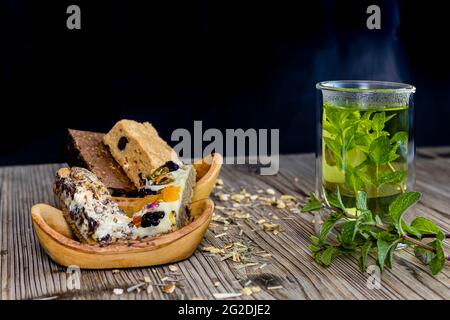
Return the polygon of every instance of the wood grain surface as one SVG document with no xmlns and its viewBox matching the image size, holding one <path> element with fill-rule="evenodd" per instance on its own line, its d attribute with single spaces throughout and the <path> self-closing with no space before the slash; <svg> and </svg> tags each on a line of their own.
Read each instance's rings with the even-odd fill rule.
<svg viewBox="0 0 450 320">
<path fill-rule="evenodd" d="M 214 293 L 240 293 L 244 286 L 258 286 L 263 290 L 255 295 L 237 297 L 240 299 L 450 299 L 449 265 L 436 278 L 416 259 L 410 249 L 397 252 L 393 269 L 383 272 L 380 289 L 369 289 L 367 283 L 370 275 L 359 271 L 357 257 L 339 257 L 330 268 L 322 268 L 313 262 L 306 247 L 314 230 L 310 215 L 297 213 L 288 210 L 265 206 L 246 207 L 245 211 L 251 216 L 225 228 L 218 223 L 213 223 L 195 254 L 189 259 L 173 265 L 115 271 L 111 270 L 80 270 L 80 289 L 70 287 L 71 279 L 66 269 L 54 263 L 41 248 L 34 233 L 30 218 L 30 209 L 33 204 L 42 202 L 57 206 L 56 200 L 51 188 L 55 173 L 61 164 L 6 167 L 0 168 L 0 299 L 214 299 Z M 275 190 L 277 196 L 284 194 L 295 196 L 301 204 L 305 202 L 307 194 L 314 189 L 314 158 L 312 154 L 282 156 L 280 160 L 280 172 L 275 176 L 261 176 L 256 173 L 256 167 L 243 165 L 236 166 L 224 165 L 221 174 L 224 184 L 222 192 L 232 194 L 244 188 L 251 194 L 270 188 Z M 408 212 L 409 219 L 416 213 L 428 216 L 437 222 L 446 232 L 450 232 L 450 147 L 418 149 L 416 161 L 416 189 L 424 194 L 414 212 Z M 203 247 L 212 246 L 220 248 L 232 242 L 240 242 L 252 248 L 252 263 L 239 263 L 225 257 L 200 250 Z M 279 235 L 262 230 L 256 221 L 270 218 L 281 227 Z M 128 292 L 128 288 L 143 282 L 144 278 L 151 280 L 151 290 L 133 290 Z M 162 286 L 168 283 L 167 279 L 175 280 L 176 288 L 173 293 L 163 293 Z M 124 289 L 124 294 L 118 295 L 113 292 L 115 288 Z M 222 206 L 220 199 L 214 199 L 217 205 Z"/>
</svg>

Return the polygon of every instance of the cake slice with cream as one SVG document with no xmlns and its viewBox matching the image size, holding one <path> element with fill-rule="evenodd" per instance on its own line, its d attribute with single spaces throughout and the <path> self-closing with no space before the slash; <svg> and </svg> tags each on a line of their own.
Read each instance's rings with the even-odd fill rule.
<svg viewBox="0 0 450 320">
<path fill-rule="evenodd" d="M 189 213 L 188 206 L 191 199 L 196 178 L 195 169 L 190 165 L 179 166 L 170 161 L 165 164 L 153 172 L 150 176 L 145 179 L 145 186 L 140 191 L 148 194 L 141 203 L 145 203 L 140 210 L 133 214 L 133 223 L 137 228 L 135 234 L 139 237 L 152 236 L 160 233 L 164 230 L 174 230 L 187 224 L 189 220 Z"/>
</svg>

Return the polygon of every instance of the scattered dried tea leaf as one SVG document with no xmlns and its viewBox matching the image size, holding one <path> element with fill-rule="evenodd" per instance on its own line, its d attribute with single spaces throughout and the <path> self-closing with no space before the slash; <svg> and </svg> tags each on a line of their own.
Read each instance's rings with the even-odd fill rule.
<svg viewBox="0 0 450 320">
<path fill-rule="evenodd" d="M 264 223 L 263 222 L 262 226 L 265 231 L 272 232 L 276 232 L 278 233 L 280 228 L 279 224 L 272 223 L 268 222 Z"/>
<path fill-rule="evenodd" d="M 175 288 L 175 284 L 173 283 L 169 283 L 171 284 L 166 284 L 161 290 L 165 293 L 169 294 L 173 292 L 174 292 Z"/>
<path fill-rule="evenodd" d="M 235 201 L 240 202 L 245 199 L 245 195 L 241 194 L 233 194 L 231 197 L 231 199 Z"/>
<path fill-rule="evenodd" d="M 225 254 L 225 250 L 223 249 L 218 248 L 213 246 L 209 246 L 207 247 L 203 247 L 202 250 L 208 252 L 212 253 L 213 254 Z"/>
<path fill-rule="evenodd" d="M 113 291 L 114 294 L 117 295 L 122 295 L 124 291 L 123 289 L 119 288 L 115 288 Z"/>
<path fill-rule="evenodd" d="M 151 294 L 153 291 L 153 286 L 150 284 L 148 284 L 146 290 L 148 294 Z"/>
<path fill-rule="evenodd" d="M 224 232 L 226 233 L 223 233 L 215 235 L 215 238 L 219 238 L 224 236 L 228 234 L 229 233 Z"/>
<path fill-rule="evenodd" d="M 240 254 L 236 252 L 235 252 L 233 253 L 232 254 L 232 260 L 235 262 L 241 262 Z"/>
<path fill-rule="evenodd" d="M 275 195 L 275 190 L 271 188 L 267 188 L 269 189 L 266 189 L 266 193 L 270 195 Z"/>
<path fill-rule="evenodd" d="M 224 184 L 222 179 L 220 178 L 217 179 L 215 184 L 218 186 L 222 186 Z"/>
<path fill-rule="evenodd" d="M 177 266 L 173 265 L 169 265 L 169 267 L 168 267 L 170 271 L 175 272 L 179 270 Z"/>
<path fill-rule="evenodd" d="M 242 296 L 242 293 L 213 293 L 214 298 L 219 299 L 235 298 L 238 297 Z"/>
<path fill-rule="evenodd" d="M 242 212 L 238 212 L 234 214 L 234 217 L 237 218 L 242 219 L 246 219 L 250 218 L 250 214 L 248 213 Z"/>
<path fill-rule="evenodd" d="M 282 209 L 286 208 L 286 205 L 283 200 L 279 199 L 276 203 L 276 207 L 280 209 Z"/>
<path fill-rule="evenodd" d="M 116 274 L 120 273 L 120 270 L 118 269 L 113 269 L 112 272 L 112 274 Z"/>
<path fill-rule="evenodd" d="M 147 283 L 151 283 L 152 282 L 150 277 L 148 276 L 144 276 L 144 282 Z"/>
<path fill-rule="evenodd" d="M 262 224 L 268 221 L 265 219 L 261 219 L 257 221 L 257 224 Z"/>
<path fill-rule="evenodd" d="M 280 200 L 288 202 L 296 202 L 296 198 L 294 196 L 290 195 L 281 195 Z"/>
<path fill-rule="evenodd" d="M 258 265 L 260 263 L 248 263 L 240 265 L 239 265 L 235 267 L 238 270 L 248 267 L 250 267 Z"/>
<path fill-rule="evenodd" d="M 142 283 L 139 283 L 128 288 L 127 287 L 127 292 L 129 293 L 136 290 L 139 292 L 141 287 L 145 285 L 145 282 L 140 282 Z"/>
<path fill-rule="evenodd" d="M 242 290 L 242 295 L 246 296 L 250 296 L 252 293 L 252 292 L 251 288 L 248 287 L 244 287 Z"/>
<path fill-rule="evenodd" d="M 272 286 L 266 288 L 269 290 L 278 290 L 283 289 L 283 286 L 279 285 L 280 286 Z"/>
<path fill-rule="evenodd" d="M 251 288 L 252 292 L 256 294 L 261 292 L 261 288 L 258 286 L 252 286 Z"/>
<path fill-rule="evenodd" d="M 219 194 L 218 197 L 220 201 L 225 201 L 223 202 L 229 201 L 230 197 L 230 195 L 228 194 Z"/>
</svg>

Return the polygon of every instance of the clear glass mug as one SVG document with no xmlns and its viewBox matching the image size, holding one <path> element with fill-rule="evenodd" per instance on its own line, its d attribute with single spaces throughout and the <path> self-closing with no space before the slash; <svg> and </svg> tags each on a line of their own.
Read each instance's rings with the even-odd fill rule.
<svg viewBox="0 0 450 320">
<path fill-rule="evenodd" d="M 316 162 L 316 193 L 325 200 L 339 192 L 348 212 L 356 211 L 356 193 L 363 190 L 367 194 L 369 207 L 373 212 L 381 217 L 386 215 L 389 204 L 401 193 L 412 189 L 415 181 L 413 123 L 414 118 L 413 97 L 415 87 L 407 84 L 376 81 L 325 81 L 317 84 L 318 94 L 317 120 L 318 124 Z"/>
</svg>

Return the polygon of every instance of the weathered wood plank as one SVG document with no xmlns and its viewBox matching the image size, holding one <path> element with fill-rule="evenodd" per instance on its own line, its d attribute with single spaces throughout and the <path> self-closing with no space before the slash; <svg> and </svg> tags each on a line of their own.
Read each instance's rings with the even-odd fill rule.
<svg viewBox="0 0 450 320">
<path fill-rule="evenodd" d="M 313 262 L 306 247 L 314 230 L 310 215 L 295 213 L 285 209 L 263 206 L 244 208 L 250 215 L 250 219 L 233 219 L 238 225 L 224 226 L 214 222 L 201 244 L 201 247 L 210 246 L 221 247 L 232 242 L 242 242 L 252 247 L 253 254 L 249 254 L 250 261 L 259 264 L 245 267 L 240 263 L 198 250 L 191 259 L 175 264 L 179 270 L 174 274 L 165 266 L 124 270 L 114 274 L 111 270 L 81 270 L 81 290 L 69 290 L 66 268 L 59 266 L 52 262 L 39 245 L 32 228 L 29 210 L 34 203 L 42 202 L 57 205 L 51 187 L 58 164 L 0 168 L 0 259 L 1 299 L 23 299 L 46 298 L 75 299 L 191 299 L 197 297 L 211 300 L 216 292 L 240 292 L 244 286 L 259 285 L 264 291 L 243 299 L 450 299 L 449 268 L 435 278 L 414 257 L 410 250 L 403 250 L 397 255 L 395 269 L 386 271 L 383 275 L 381 289 L 370 290 L 367 286 L 368 275 L 359 271 L 356 257 L 340 257 L 330 268 L 322 268 Z M 261 176 L 255 173 L 255 167 L 225 165 L 221 176 L 224 181 L 223 192 L 232 193 L 244 188 L 251 193 L 270 188 L 275 190 L 277 194 L 295 195 L 302 204 L 306 201 L 306 195 L 315 188 L 314 157 L 309 155 L 282 155 L 279 174 L 275 176 Z M 448 155 L 450 148 L 419 149 L 417 160 L 417 190 L 423 193 L 423 198 L 415 210 L 434 219 L 445 231 L 450 231 L 450 216 L 448 208 L 450 203 L 450 159 Z M 167 275 L 175 276 L 179 279 L 175 293 L 164 294 L 159 286 Z M 142 281 L 147 275 L 154 286 L 150 294 L 145 291 L 127 293 L 126 289 Z M 281 232 L 277 235 L 262 230 L 258 223 L 258 219 L 267 219 L 280 225 Z M 126 292 L 119 296 L 113 294 L 114 288 L 122 288 Z M 253 253 L 258 251 L 270 253 L 271 257 L 261 257 Z M 282 285 L 282 289 L 274 290 L 266 289 Z M 226 205 L 216 198 L 216 205 Z"/>
</svg>

